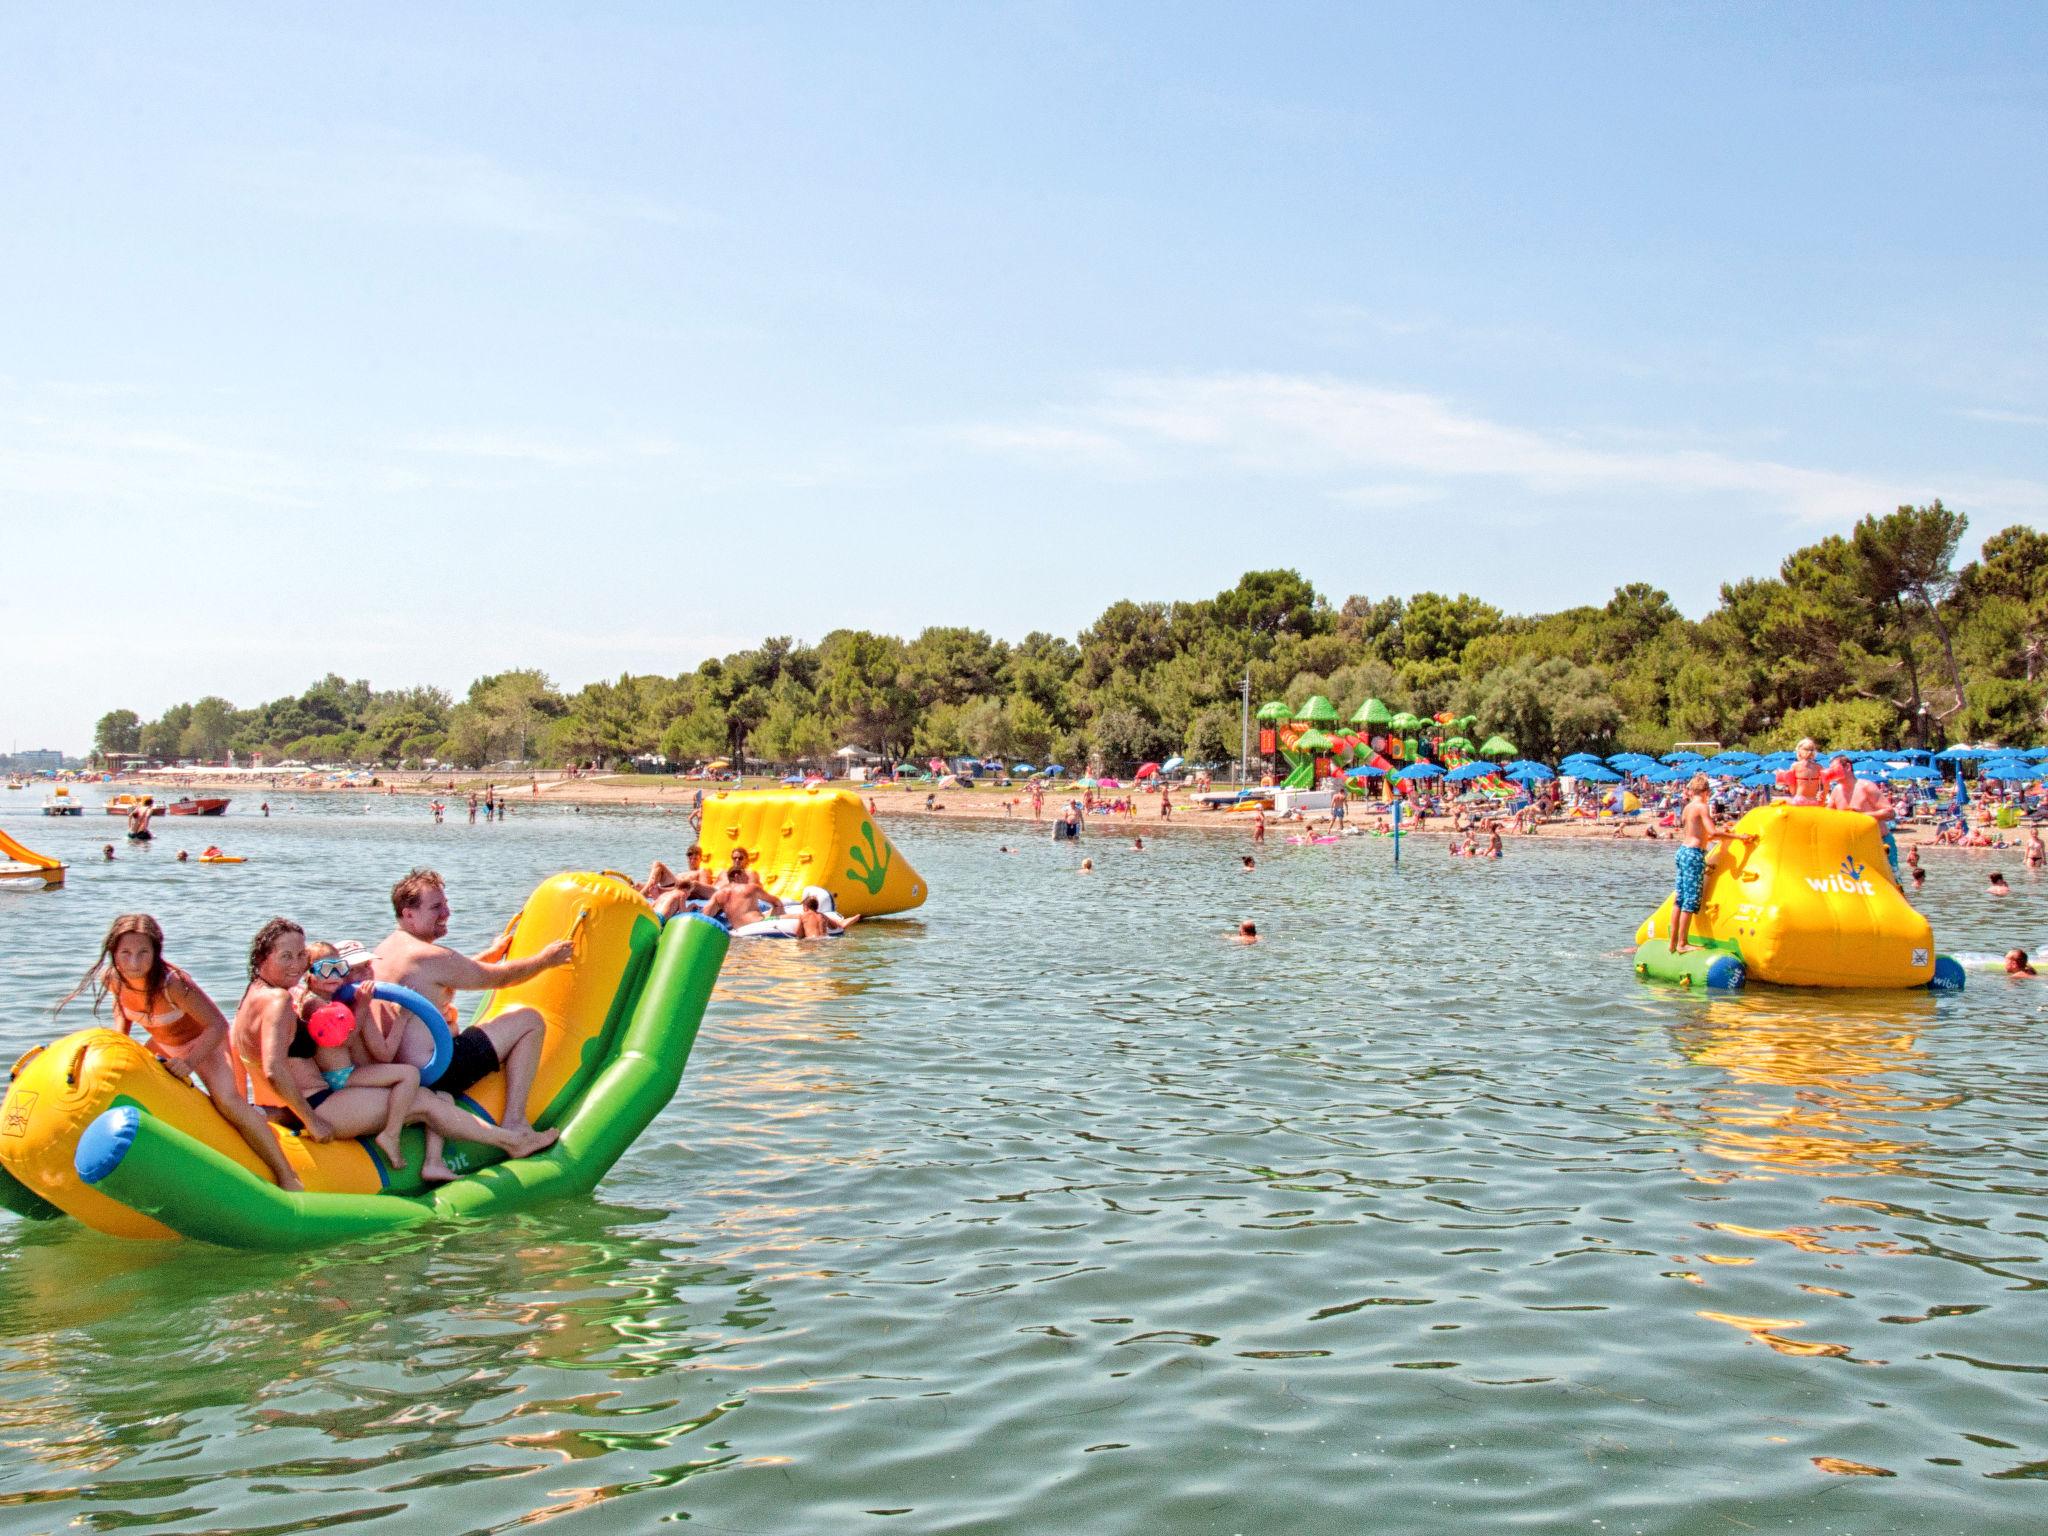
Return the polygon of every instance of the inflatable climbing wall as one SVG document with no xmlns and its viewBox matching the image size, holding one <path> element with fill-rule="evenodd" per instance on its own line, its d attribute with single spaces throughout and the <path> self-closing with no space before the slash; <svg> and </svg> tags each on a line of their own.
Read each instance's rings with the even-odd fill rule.
<svg viewBox="0 0 2048 1536">
<path fill-rule="evenodd" d="M 763 885 L 782 901 L 798 902 L 807 886 L 829 889 L 841 915 L 870 917 L 898 913 L 922 905 L 928 893 L 921 877 L 881 831 L 858 796 L 846 790 L 811 787 L 790 790 L 718 792 L 706 798 L 699 835 L 705 865 L 717 871 L 727 867 L 733 847 L 744 847 L 752 857 Z"/>
</svg>

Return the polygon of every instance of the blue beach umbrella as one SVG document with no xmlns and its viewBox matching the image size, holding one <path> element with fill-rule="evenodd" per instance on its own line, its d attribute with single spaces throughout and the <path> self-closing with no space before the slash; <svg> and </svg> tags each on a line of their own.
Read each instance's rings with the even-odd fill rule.
<svg viewBox="0 0 2048 1536">
<path fill-rule="evenodd" d="M 1959 744 L 1946 748 L 1933 756 L 1936 761 L 1955 762 L 1978 758 L 1984 755 L 1979 749 Z"/>
<path fill-rule="evenodd" d="M 1524 760 L 1511 764 L 1506 771 L 1510 777 L 1526 777 L 1544 780 L 1549 780 L 1556 777 L 1555 771 L 1543 764 L 1537 762 Z"/>
<path fill-rule="evenodd" d="M 1010 770 L 1014 774 L 1032 775 L 1037 771 L 1034 766 L 1027 763 L 1018 763 Z"/>
<path fill-rule="evenodd" d="M 1047 765 L 1042 771 L 1045 776 L 1054 777 L 1065 773 L 1065 766 L 1056 763 Z"/>
<path fill-rule="evenodd" d="M 1692 751 L 1674 751 L 1663 756 L 1661 761 L 1668 765 L 1674 765 L 1704 761 L 1704 754 Z"/>
<path fill-rule="evenodd" d="M 1982 777 L 2002 782 L 2018 782 L 2038 780 L 2042 776 L 2039 768 L 2015 760 L 1988 765 L 1982 772 Z"/>
<path fill-rule="evenodd" d="M 1183 766 L 1184 760 L 1180 755 L 1176 754 L 1165 760 L 1161 765 L 1161 772 L 1171 772 Z"/>
<path fill-rule="evenodd" d="M 1386 771 L 1375 765 L 1368 764 L 1352 767 L 1345 770 L 1344 777 L 1356 779 L 1382 777 Z"/>
<path fill-rule="evenodd" d="M 1465 782 L 1489 776 L 1496 771 L 1491 764 L 1476 762 L 1463 765 L 1450 771 L 1447 777 L 1450 781 Z"/>
<path fill-rule="evenodd" d="M 1576 771 L 1574 776 L 1594 783 L 1619 783 L 1622 776 L 1606 768 L 1595 764 Z"/>
<path fill-rule="evenodd" d="M 1407 781 L 1425 780 L 1443 775 L 1444 770 L 1432 763 L 1420 762 L 1403 769 L 1395 777 L 1400 780 Z"/>
<path fill-rule="evenodd" d="M 1895 780 L 1922 781 L 1939 781 L 1941 776 L 1938 770 L 1928 766 L 1917 764 L 1908 764 L 1887 770 L 1887 777 Z"/>
<path fill-rule="evenodd" d="M 1750 775 L 1740 781 L 1744 787 L 1753 788 L 1765 788 L 1773 786 L 1776 781 L 1775 771 L 1765 770 Z"/>
</svg>

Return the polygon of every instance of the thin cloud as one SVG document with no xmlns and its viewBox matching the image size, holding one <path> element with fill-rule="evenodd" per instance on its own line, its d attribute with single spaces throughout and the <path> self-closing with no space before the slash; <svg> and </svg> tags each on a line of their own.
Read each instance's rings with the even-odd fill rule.
<svg viewBox="0 0 2048 1536">
<path fill-rule="evenodd" d="M 1957 410 L 1954 414 L 1962 418 L 1989 423 L 2035 427 L 2048 427 L 2048 415 L 2035 414 L 1990 408 L 1969 408 Z"/>
<path fill-rule="evenodd" d="M 254 157 L 241 167 L 242 179 L 279 207 L 311 217 L 404 226 L 450 226 L 550 239 L 575 239 L 613 222 L 676 228 L 704 222 L 684 208 L 636 193 L 580 188 L 516 169 L 479 152 L 384 131 L 369 131 L 314 145 L 274 151 Z"/>
<path fill-rule="evenodd" d="M 1945 494 L 1961 502 L 1969 490 L 1996 506 L 2037 513 L 2048 508 L 2048 488 L 2026 480 L 1968 486 L 1937 478 L 1885 479 L 1697 448 L 1657 449 L 1612 444 L 1520 427 L 1466 412 L 1441 397 L 1326 378 L 1271 374 L 1141 375 L 1108 378 L 1095 396 L 1046 422 L 978 427 L 961 435 L 981 447 L 1089 466 L 1119 455 L 1126 466 L 1140 464 L 1156 475 L 1209 471 L 1218 461 L 1258 474 L 1329 480 L 1338 494 L 1364 475 L 1445 488 L 1460 481 L 1487 479 L 1518 485 L 1531 495 L 1558 499 L 1598 492 L 1735 496 L 1771 505 L 1805 522 L 1840 524 L 1875 510 Z"/>
</svg>

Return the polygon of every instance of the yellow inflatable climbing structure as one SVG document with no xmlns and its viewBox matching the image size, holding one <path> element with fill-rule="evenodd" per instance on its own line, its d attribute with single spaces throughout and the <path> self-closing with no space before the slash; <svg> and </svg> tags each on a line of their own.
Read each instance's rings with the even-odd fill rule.
<svg viewBox="0 0 2048 1536">
<path fill-rule="evenodd" d="M 699 836 L 706 865 L 723 870 L 734 847 L 745 847 L 765 888 L 784 902 L 798 902 L 808 887 L 828 889 L 841 915 L 869 917 L 898 913 L 922 905 L 928 893 L 922 878 L 879 829 L 862 801 L 852 792 L 820 787 L 767 791 L 721 791 L 706 799 Z"/>
<path fill-rule="evenodd" d="M 1748 812 L 1733 828 L 1735 835 L 1753 840 L 1721 842 L 1712 853 L 1699 910 L 1692 923 L 1687 954 L 1669 953 L 1676 898 L 1668 898 L 1637 930 L 1637 974 L 1687 985 L 1741 986 L 1747 978 L 1795 987 L 1961 989 L 1964 973 L 1952 958 L 1935 954 L 1929 921 L 1908 902 L 1891 875 L 1879 824 L 1868 814 L 1775 802 Z"/>
</svg>

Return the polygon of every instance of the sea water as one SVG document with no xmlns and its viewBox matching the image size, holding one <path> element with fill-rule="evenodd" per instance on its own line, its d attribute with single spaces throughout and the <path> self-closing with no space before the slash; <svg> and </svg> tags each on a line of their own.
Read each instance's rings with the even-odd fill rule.
<svg viewBox="0 0 2048 1536">
<path fill-rule="evenodd" d="M 1447 859 L 1436 840 L 1291 847 L 1199 833 L 1054 845 L 1045 825 L 891 824 L 936 895 L 925 909 L 824 944 L 736 944 L 678 1097 L 587 1203 L 292 1257 L 113 1241 L 67 1223 L 0 1225 L 0 1531 L 462 1532 L 626 1529 L 1202 1532 L 1521 1531 L 2034 1532 L 2048 1525 L 2048 1343 L 2040 1325 L 2048 1224 L 2042 984 L 1974 973 L 1963 996 L 1768 991 L 1719 998 L 1641 984 L 1627 964 L 1631 929 L 1669 887 L 1669 844 L 1512 842 L 1501 864 Z M 433 823 L 419 800 L 273 798 L 274 817 L 162 822 L 149 850 L 131 850 L 112 817 L 43 821 L 22 791 L 0 826 L 75 862 L 62 891 L 0 890 L 0 1046 L 8 1058 L 85 1017 L 49 1018 L 117 912 L 154 912 L 181 963 L 231 1010 L 257 924 L 284 912 L 318 936 L 376 941 L 389 927 L 388 886 L 415 864 L 448 877 L 456 942 L 481 948 L 544 874 L 676 859 L 689 837 L 680 815 L 519 807 L 504 824 Z M 1944 948 L 1995 952 L 2048 939 L 2048 892 L 2005 856 L 1939 856 L 1923 899 Z M 237 867 L 175 863 L 210 840 L 250 859 Z M 1994 859 L 2016 883 L 2009 900 L 1981 894 Z M 1225 937 L 1246 916 L 1266 935 L 1255 947 Z"/>
</svg>

